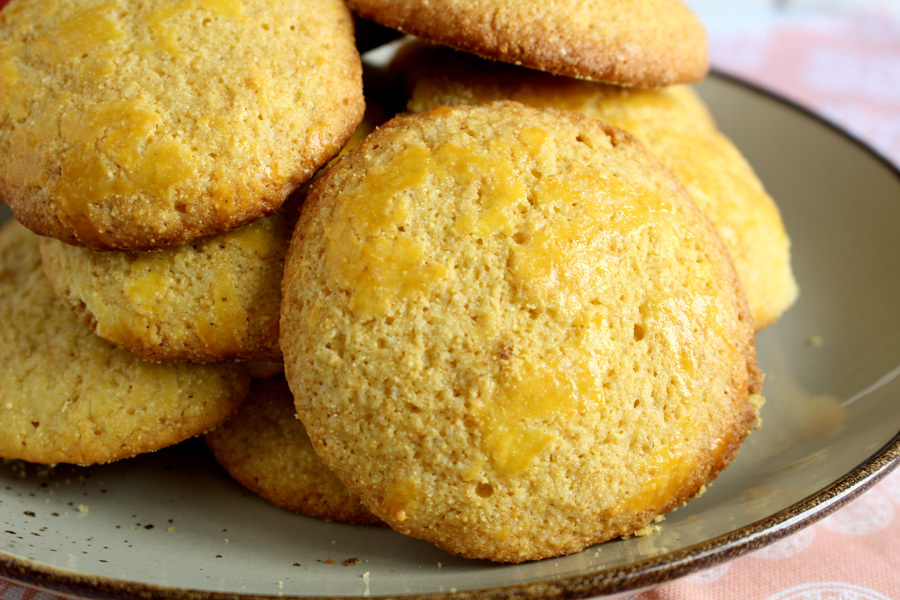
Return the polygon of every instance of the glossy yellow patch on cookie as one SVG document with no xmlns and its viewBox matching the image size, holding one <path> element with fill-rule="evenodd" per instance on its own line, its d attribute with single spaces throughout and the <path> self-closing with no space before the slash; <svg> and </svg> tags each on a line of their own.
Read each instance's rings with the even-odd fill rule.
<svg viewBox="0 0 900 600">
<path fill-rule="evenodd" d="M 419 503 L 417 499 L 421 492 L 415 482 L 409 479 L 399 479 L 392 482 L 388 488 L 384 498 L 380 503 L 379 509 L 388 515 L 395 521 L 402 522 L 406 520 L 409 511 L 413 511 L 418 507 Z"/>
<path fill-rule="evenodd" d="M 546 427 L 546 419 L 555 417 L 576 418 L 604 401 L 597 387 L 596 374 L 592 373 L 589 365 L 573 362 L 570 357 L 554 359 L 551 363 L 527 364 L 521 374 L 505 373 L 490 404 L 475 415 L 484 434 L 484 444 L 486 452 L 501 475 L 511 477 L 525 472 L 539 456 L 558 438 L 558 434 Z"/>
</svg>

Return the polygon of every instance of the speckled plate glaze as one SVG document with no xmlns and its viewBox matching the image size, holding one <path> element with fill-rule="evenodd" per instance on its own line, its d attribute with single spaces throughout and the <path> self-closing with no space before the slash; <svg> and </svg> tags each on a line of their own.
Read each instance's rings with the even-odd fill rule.
<svg viewBox="0 0 900 600">
<path fill-rule="evenodd" d="M 56 593 L 101 598 L 367 597 L 412 595 L 421 598 L 576 598 L 630 592 L 709 567 L 774 541 L 830 513 L 884 476 L 900 459 L 900 319 L 900 264 L 900 173 L 852 138 L 784 101 L 727 78 L 715 76 L 699 87 L 720 123 L 754 165 L 779 204 L 793 241 L 795 271 L 801 287 L 800 300 L 777 324 L 758 335 L 760 361 L 767 375 L 762 429 L 751 436 L 735 463 L 698 499 L 670 514 L 656 533 L 643 537 L 610 542 L 568 557 L 512 566 L 454 558 L 427 544 L 381 528 L 327 523 L 285 512 L 243 490 L 218 467 L 198 440 L 154 454 L 95 468 L 58 467 L 52 471 L 19 463 L 0 464 L 0 575 Z"/>
</svg>

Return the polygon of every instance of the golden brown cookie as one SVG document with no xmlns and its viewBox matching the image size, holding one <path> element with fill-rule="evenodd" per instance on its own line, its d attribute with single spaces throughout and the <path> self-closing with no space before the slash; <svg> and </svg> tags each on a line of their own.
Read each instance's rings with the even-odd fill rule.
<svg viewBox="0 0 900 600">
<path fill-rule="evenodd" d="M 701 80 L 708 70 L 706 33 L 698 18 L 679 0 L 634 0 L 627 2 L 603 0 L 588 3 L 575 0 L 531 0 L 515 2 L 491 0 L 350 0 L 351 7 L 361 16 L 417 36 L 485 57 L 553 73 L 621 85 L 651 87 Z"/>
<path fill-rule="evenodd" d="M 761 379 L 755 357 L 752 323 L 741 287 L 721 240 L 678 181 L 629 134 L 573 112 L 500 102 L 474 107 L 446 107 L 393 119 L 371 135 L 313 184 L 286 257 L 281 329 L 286 374 L 301 418 L 320 458 L 374 514 L 402 533 L 423 538 L 462 556 L 514 562 L 576 552 L 588 545 L 639 530 L 656 516 L 687 502 L 731 460 L 755 422 Z"/>
<path fill-rule="evenodd" d="M 362 504 L 318 459 L 302 424 L 297 418 L 292 395 L 283 376 L 253 382 L 249 398 L 239 411 L 214 430 L 205 435 L 205 439 L 220 465 L 239 483 L 278 506 L 310 516 L 331 520 L 361 523 L 375 523 L 380 522 Z"/>
<path fill-rule="evenodd" d="M 690 87 L 674 86 L 657 90 L 634 90 L 549 75 L 500 63 L 494 63 L 447 49 L 426 48 L 415 50 L 415 59 L 405 58 L 411 97 L 406 108 L 413 111 L 421 111 L 444 105 L 473 104 L 509 99 L 532 105 L 572 110 L 628 130 L 644 143 L 685 185 L 701 209 L 714 224 L 730 252 L 746 293 L 757 330 L 770 325 L 795 301 L 798 291 L 790 263 L 790 243 L 777 206 L 738 149 L 718 130 L 706 106 Z"/>
<path fill-rule="evenodd" d="M 41 251 L 44 268 L 53 287 L 62 300 L 101 337 L 146 359 L 212 362 L 238 359 L 280 362 L 281 353 L 278 343 L 278 326 L 284 258 L 298 211 L 297 204 L 292 202 L 274 214 L 231 232 L 197 240 L 190 244 L 162 250 L 138 252 L 104 252 L 69 245 L 51 238 L 42 238 Z"/>
<path fill-rule="evenodd" d="M 199 237 L 224 232 L 276 211 L 285 198 L 337 152 L 362 117 L 361 65 L 354 43 L 351 14 L 341 0 L 286 2 L 235 0 L 184 0 L 85 2 L 78 0 L 14 0 L 0 14 L 0 87 L 5 90 L 0 103 L 0 195 L 19 220 L 38 233 L 96 249 L 147 250 L 186 243 Z"/>
<path fill-rule="evenodd" d="M 43 275 L 38 247 L 38 236 L 12 220 L 0 229 L 0 362 L 4 366 L 0 378 L 0 457 L 43 463 L 103 463 L 162 448 L 210 430 L 236 410 L 248 392 L 249 378 L 243 368 L 234 364 L 210 366 L 185 363 L 160 364 L 145 361 L 96 337 L 61 304 Z"/>
</svg>

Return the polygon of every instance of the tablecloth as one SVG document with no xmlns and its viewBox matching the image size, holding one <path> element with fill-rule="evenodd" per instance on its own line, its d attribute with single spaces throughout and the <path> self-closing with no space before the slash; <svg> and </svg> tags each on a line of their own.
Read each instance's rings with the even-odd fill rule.
<svg viewBox="0 0 900 600">
<path fill-rule="evenodd" d="M 895 164 L 900 166 L 900 3 L 867 4 L 861 9 L 841 3 L 822 3 L 818 10 L 813 3 L 778 3 L 779 8 L 761 11 L 748 4 L 727 11 L 723 1 L 698 12 L 707 19 L 713 68 L 740 77 L 792 99 L 848 130 Z M 781 600 L 867 600 L 900 599 L 900 470 L 895 471 L 863 495 L 827 518 L 763 549 L 651 590 L 629 595 L 629 600 L 721 599 L 726 598 Z M 56 597 L 0 579 L 0 600 L 52 600 Z"/>
</svg>

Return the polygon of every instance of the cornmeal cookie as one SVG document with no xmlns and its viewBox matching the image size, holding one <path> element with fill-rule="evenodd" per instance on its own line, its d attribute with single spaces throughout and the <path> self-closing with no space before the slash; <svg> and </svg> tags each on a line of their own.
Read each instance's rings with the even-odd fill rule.
<svg viewBox="0 0 900 600">
<path fill-rule="evenodd" d="M 242 485 L 278 506 L 307 515 L 330 520 L 360 523 L 375 523 L 379 521 L 362 504 L 318 459 L 302 424 L 297 418 L 292 395 L 283 376 L 254 382 L 248 400 L 238 412 L 217 428 L 205 436 L 206 441 L 221 466 Z"/>
<path fill-rule="evenodd" d="M 41 251 L 44 268 L 55 291 L 70 308 L 101 337 L 144 358 L 155 360 L 219 361 L 235 359 L 281 361 L 281 352 L 278 343 L 278 327 L 284 258 L 298 211 L 297 203 L 291 202 L 272 216 L 258 220 L 235 231 L 197 240 L 190 244 L 162 250 L 139 252 L 104 252 L 69 245 L 51 238 L 42 238 Z"/>
<path fill-rule="evenodd" d="M 634 90 L 549 75 L 481 59 L 446 49 L 428 48 L 416 51 L 416 60 L 407 59 L 410 91 L 409 110 L 420 111 L 444 105 L 473 104 L 509 99 L 532 105 L 572 110 L 628 130 L 644 143 L 685 185 L 701 209 L 712 221 L 730 252 L 746 293 L 757 330 L 773 323 L 796 299 L 798 291 L 790 263 L 790 243 L 777 206 L 745 159 L 731 141 L 719 132 L 706 106 L 689 86 L 674 86 L 657 90 Z"/>
<path fill-rule="evenodd" d="M 246 397 L 250 379 L 242 367 L 233 364 L 210 366 L 185 363 L 162 364 L 147 362 L 96 337 L 62 305 L 47 282 L 41 267 L 37 236 L 12 220 L 0 230 L 0 362 L 3 366 L 0 384 L 0 457 L 43 463 L 103 463 L 162 448 L 210 430 L 234 412 Z"/>
<path fill-rule="evenodd" d="M 726 248 L 679 182 L 628 133 L 575 113 L 499 102 L 475 107 L 459 106 L 396 118 L 375 131 L 313 185 L 297 225 L 285 263 L 281 331 L 286 373 L 299 415 L 320 458 L 374 514 L 400 532 L 429 540 L 462 556 L 514 562 L 576 552 L 585 546 L 642 529 L 655 517 L 689 500 L 732 459 L 756 420 L 761 377 L 756 364 L 752 320 Z"/>
<path fill-rule="evenodd" d="M 342 0 L 284 2 L 239 0 L 115 0 L 108 2 L 73 0 L 13 0 L 0 14 L 0 84 L 5 91 L 0 102 L 0 198 L 9 204 L 18 219 L 36 232 L 95 249 L 146 250 L 186 243 L 199 237 L 224 232 L 276 211 L 287 196 L 339 150 L 363 115 L 361 64 L 355 47 L 351 14 Z"/>
<path fill-rule="evenodd" d="M 361 16 L 417 36 L 485 57 L 562 75 L 622 85 L 653 87 L 701 80 L 708 71 L 707 38 L 700 20 L 679 0 L 635 0 L 627 2 L 604 0 L 587 3 L 574 0 L 507 2 L 495 0 L 351 0 L 349 4 Z"/>
</svg>

